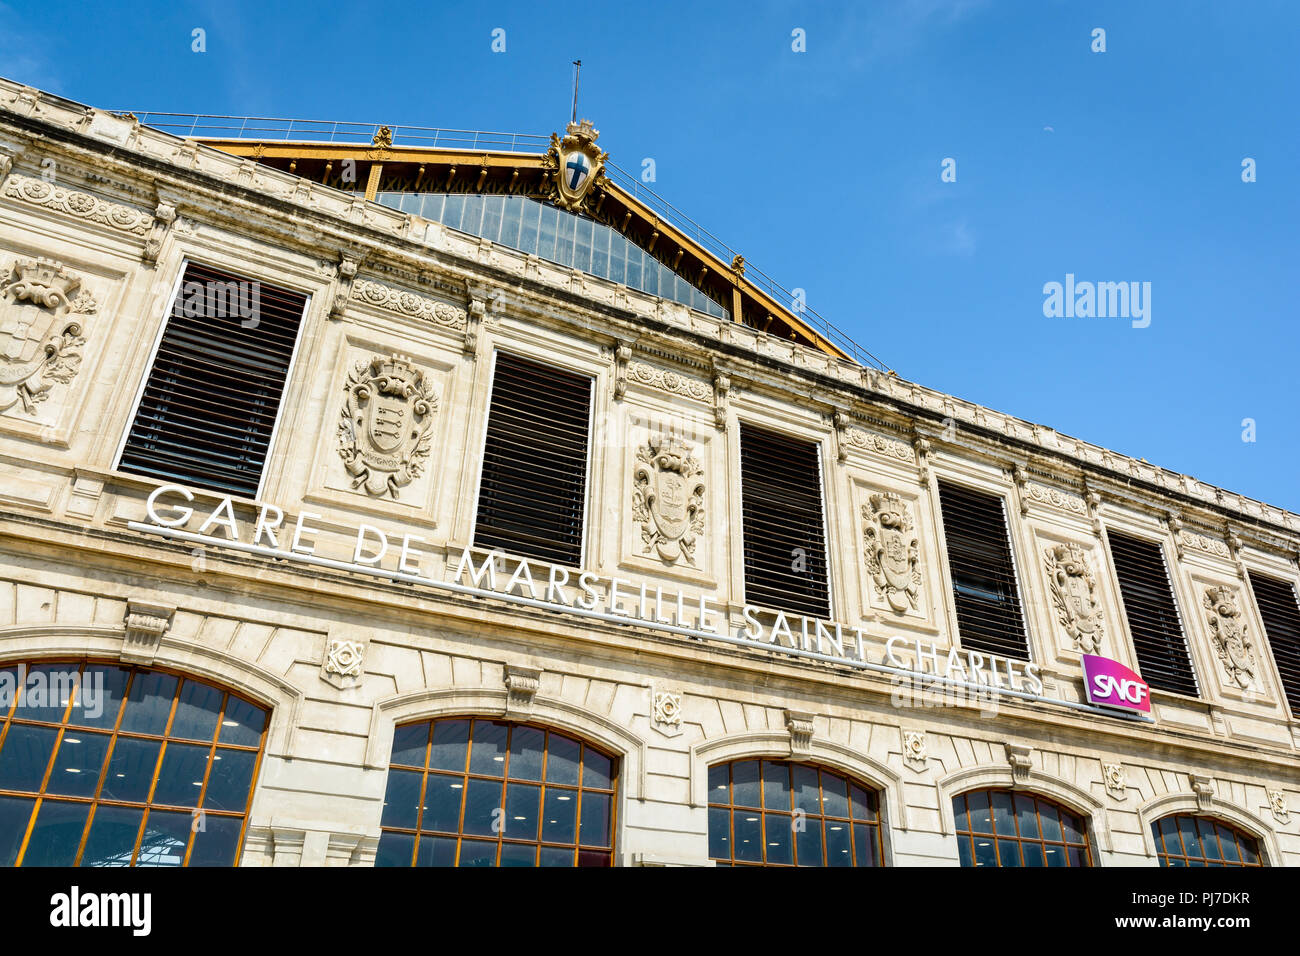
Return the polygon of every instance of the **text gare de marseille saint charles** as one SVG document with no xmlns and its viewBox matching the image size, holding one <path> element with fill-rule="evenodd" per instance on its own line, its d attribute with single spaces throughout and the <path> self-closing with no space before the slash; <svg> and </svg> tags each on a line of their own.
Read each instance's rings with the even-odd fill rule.
<svg viewBox="0 0 1300 956">
<path fill-rule="evenodd" d="M 974 651 L 944 650 L 931 641 L 892 636 L 884 640 L 875 661 L 870 658 L 867 637 L 860 628 L 748 605 L 742 607 L 743 622 L 735 636 L 723 635 L 716 625 L 723 613 L 704 593 L 695 598 L 615 577 L 605 580 L 595 573 L 548 565 L 544 580 L 536 578 L 527 559 L 497 551 L 487 552 L 478 566 L 467 549 L 446 582 L 423 575 L 420 567 L 422 537 L 407 533 L 397 538 L 363 522 L 345 536 L 354 543 L 348 558 L 332 558 L 316 553 L 316 542 L 303 539 L 325 531 L 308 524 L 323 517 L 303 510 L 289 526 L 281 507 L 256 501 L 241 523 L 231 496 L 220 497 L 212 509 L 196 514 L 194 492 L 173 483 L 154 489 L 145 503 L 149 523 L 129 522 L 130 529 L 188 542 L 235 549 L 262 556 L 359 573 L 577 615 L 804 656 L 906 674 L 920 673 L 943 681 L 975 684 L 989 691 L 1006 690 L 1018 695 L 1040 697 L 1044 689 L 1037 664 Z M 503 583 L 505 564 L 514 563 L 515 569 Z M 185 530 L 202 517 L 197 532 Z M 244 540 L 244 529 L 251 529 L 251 538 Z"/>
</svg>

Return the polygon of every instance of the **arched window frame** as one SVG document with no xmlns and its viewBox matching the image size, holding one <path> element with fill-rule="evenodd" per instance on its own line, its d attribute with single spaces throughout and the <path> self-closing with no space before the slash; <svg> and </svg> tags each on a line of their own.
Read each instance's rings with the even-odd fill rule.
<svg viewBox="0 0 1300 956">
<path fill-rule="evenodd" d="M 33 628 L 29 626 L 0 628 L 0 638 L 17 633 L 28 639 L 41 636 L 32 632 L 43 631 L 49 637 L 65 638 L 78 632 L 85 635 L 83 639 L 69 642 L 70 646 L 57 646 L 47 641 L 44 646 L 9 655 L 0 660 L 0 668 L 44 666 L 67 664 L 78 668 L 98 666 L 165 674 L 203 685 L 253 704 L 266 711 L 267 724 L 261 736 L 242 819 L 240 835 L 236 848 L 234 866 L 241 866 L 249 839 L 255 828 L 254 817 L 259 785 L 263 778 L 270 749 L 277 708 L 275 703 L 266 699 L 266 682 L 254 679 L 262 693 L 254 693 L 247 689 L 248 665 L 219 652 L 210 652 L 209 657 L 219 666 L 215 668 L 170 662 L 182 654 L 159 655 L 148 664 L 121 660 L 121 630 L 113 628 L 73 628 L 55 625 Z M 85 647 L 106 638 L 112 642 L 111 653 L 97 653 Z M 95 807 L 114 805 L 102 802 L 97 791 L 91 805 Z M 194 743 L 187 738 L 174 738 L 167 734 L 167 742 Z M 276 685 L 289 688 L 267 672 L 263 672 Z M 227 671 L 238 675 L 235 679 L 224 676 Z M 153 779 L 156 783 L 159 768 L 155 767 Z M 45 794 L 55 799 L 61 798 L 59 794 Z M 79 726 L 63 722 L 62 727 Z M 97 732 L 108 732 L 100 727 Z"/>
<path fill-rule="evenodd" d="M 462 688 L 423 690 L 379 700 L 373 705 L 365 760 L 367 768 L 387 772 L 396 726 L 424 720 L 457 717 L 470 717 L 528 723 L 575 736 L 615 757 L 620 762 L 619 779 L 615 803 L 614 864 L 625 865 L 625 833 L 628 807 L 643 798 L 645 791 L 645 742 L 627 728 L 610 719 L 560 699 L 536 694 L 526 709 L 511 707 L 508 690 L 493 688 Z M 375 830 L 382 810 L 382 800 L 376 809 Z"/>
<path fill-rule="evenodd" d="M 1106 855 L 1112 852 L 1110 835 L 1105 806 L 1085 791 L 1064 780 L 1037 770 L 1031 770 L 1027 781 L 1017 780 L 1010 768 L 974 767 L 954 772 L 938 781 L 939 803 L 943 835 L 955 838 L 956 830 L 952 803 L 955 796 L 975 790 L 1004 789 L 1029 793 L 1051 800 L 1083 819 L 1086 828 L 1093 868 L 1105 865 Z"/>
<path fill-rule="evenodd" d="M 1230 824 L 1258 841 L 1262 866 L 1276 866 L 1282 858 L 1275 831 L 1260 818 L 1227 800 L 1216 796 L 1212 798 L 1208 808 L 1203 805 L 1197 794 L 1190 792 L 1176 792 L 1155 798 L 1138 807 L 1138 812 L 1144 848 L 1154 863 L 1159 864 L 1158 849 L 1150 825 L 1168 816 L 1181 814 L 1214 819 Z"/>
<path fill-rule="evenodd" d="M 745 759 L 763 758 L 796 762 L 805 761 L 839 773 L 878 792 L 881 818 L 880 825 L 883 866 L 894 866 L 893 828 L 907 830 L 907 820 L 900 776 L 881 763 L 841 745 L 814 737 L 805 753 L 792 752 L 790 732 L 752 732 L 707 740 L 692 746 L 690 753 L 690 780 L 691 806 L 707 812 L 709 767 Z"/>
</svg>

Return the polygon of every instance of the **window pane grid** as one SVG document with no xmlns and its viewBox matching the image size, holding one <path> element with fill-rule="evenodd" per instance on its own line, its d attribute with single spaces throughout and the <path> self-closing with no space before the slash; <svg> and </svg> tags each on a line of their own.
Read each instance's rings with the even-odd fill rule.
<svg viewBox="0 0 1300 956">
<path fill-rule="evenodd" d="M 883 865 L 878 793 L 840 774 L 813 765 L 766 759 L 742 760 L 713 768 L 711 774 L 723 770 L 728 780 L 724 789 L 710 785 L 709 808 L 726 813 L 726 856 L 714 851 L 711 833 L 711 857 L 720 866 L 782 866 Z M 816 813 L 797 807 L 798 784 L 794 776 L 797 768 L 816 774 Z M 737 822 L 759 824 L 748 831 L 761 837 L 757 859 L 747 859 L 737 853 Z M 757 796 L 750 802 L 737 795 L 736 770 L 756 768 Z M 844 793 L 846 814 L 827 812 L 827 782 L 837 783 L 835 794 Z M 776 805 L 769 792 L 769 776 L 781 779 L 785 793 L 784 806 Z M 810 860 L 807 849 L 800 850 L 801 833 L 814 832 L 818 845 Z M 836 849 L 848 860 L 830 859 L 832 843 L 847 842 Z M 784 848 L 772 853 L 770 847 L 789 848 L 789 860 L 770 858 L 785 855 Z M 860 793 L 865 805 L 860 813 L 854 805 Z M 789 844 L 769 837 L 790 835 Z M 843 828 L 847 840 L 831 838 Z M 719 788 L 726 791 L 726 800 L 718 800 Z M 778 830 L 772 829 L 770 821 L 781 820 Z M 796 831 L 796 818 L 804 827 Z"/>
<path fill-rule="evenodd" d="M 58 834 L 66 848 L 76 847 L 52 865 L 138 865 L 142 844 L 152 813 L 185 814 L 188 833 L 183 849 L 173 841 L 171 859 L 180 852 L 179 865 L 188 865 L 199 834 L 205 832 L 208 816 L 239 822 L 238 840 L 226 849 L 230 866 L 238 863 L 247 812 L 260 763 L 267 723 L 265 710 L 210 684 L 151 668 L 124 668 L 118 665 L 84 661 L 42 662 L 32 668 L 76 667 L 76 680 L 69 683 L 59 722 L 19 716 L 19 701 L 33 691 L 19 691 L 5 713 L 0 731 L 0 760 L 13 756 L 4 752 L 15 728 L 39 728 L 55 731 L 54 744 L 45 760 L 39 786 L 29 789 L 6 786 L 9 781 L 0 779 L 0 797 L 34 798 L 16 856 L 6 862 L 20 866 L 31 860 L 34 835 L 44 822 L 84 806 L 85 816 L 77 827 L 75 843 L 67 839 L 67 829 Z M 252 772 L 240 810 L 207 806 L 213 768 L 222 757 L 217 750 L 254 754 Z M 155 800 L 169 747 L 202 749 L 202 779 L 190 782 L 200 788 L 193 803 Z M 101 808 L 136 810 L 140 815 L 133 841 L 108 858 L 85 859 L 85 852 Z M 107 675 L 115 671 L 127 673 L 111 724 L 73 718 L 89 674 Z M 122 741 L 158 744 L 157 755 L 139 767 L 125 765 L 113 778 L 139 778 L 145 769 L 149 773 L 146 791 L 140 800 L 104 794 Z M 156 676 L 170 684 L 166 720 L 159 733 L 122 730 L 122 722 L 132 703 L 143 709 L 153 697 L 132 698 L 135 691 Z M 216 709 L 199 707 L 198 711 L 212 719 L 213 729 L 207 738 L 172 734 L 179 703 L 193 687 L 215 692 L 219 701 Z M 67 750 L 66 744 L 79 747 L 96 738 L 108 738 L 102 756 L 91 755 L 92 767 L 64 767 L 70 774 L 92 769 L 96 781 L 91 792 L 78 794 L 52 778 L 60 761 L 75 762 L 80 752 Z M 231 704 L 241 704 L 259 716 L 258 746 L 220 741 Z M 3 669 L 17 674 L 14 664 Z M 66 688 L 61 686 L 50 691 L 59 694 Z M 92 682 L 87 694 L 97 694 Z"/>
<path fill-rule="evenodd" d="M 570 865 L 611 866 L 617 784 L 616 761 L 582 741 L 532 724 L 511 724 L 487 718 L 458 718 L 430 721 L 423 766 L 392 760 L 386 805 L 401 797 L 394 789 L 394 774 L 406 771 L 421 772 L 420 799 L 413 827 L 389 821 L 381 826 L 386 839 L 401 852 L 389 862 L 381 846 L 379 865 L 430 865 L 423 848 L 428 842 L 430 853 L 436 853 L 438 840 L 455 842 L 452 858 L 431 865 L 477 866 L 484 857 L 466 855 L 490 850 L 490 865 L 542 865 L 544 859 L 554 863 L 558 853 L 567 854 Z M 459 768 L 440 768 L 433 765 L 434 728 L 463 725 L 467 728 Z M 501 774 L 472 770 L 475 748 L 493 728 L 505 729 L 500 759 Z M 454 828 L 425 817 L 431 802 L 430 786 L 452 781 L 446 785 L 458 791 Z M 482 794 L 489 787 L 496 788 L 492 830 L 482 833 L 468 817 L 471 811 L 471 788 Z M 527 801 L 536 796 L 536 818 L 530 834 L 520 835 L 520 828 L 510 829 L 520 816 L 509 817 L 512 794 Z M 576 748 L 577 758 L 573 783 L 555 781 L 551 759 L 556 748 Z M 542 736 L 537 750 L 521 748 L 520 757 L 539 760 L 537 774 L 512 765 L 519 733 Z M 590 827 L 584 829 L 582 815 L 603 798 L 607 803 L 601 828 L 594 838 Z M 545 819 L 553 801 L 573 804 L 572 837 L 567 837 L 567 821 Z M 598 776 L 608 771 L 609 787 L 588 783 L 588 770 L 594 766 Z M 401 860 L 406 845 L 397 841 L 398 834 L 412 839 L 409 858 Z M 547 823 L 562 823 L 558 832 L 547 833 Z"/>
<path fill-rule="evenodd" d="M 1091 866 L 1090 850 L 1082 820 L 1065 808 L 1032 794 L 1003 790 L 991 790 L 959 795 L 953 799 L 955 831 L 959 846 L 959 856 L 963 866 Z M 1032 833 L 1024 832 L 1021 822 L 1023 810 L 1027 806 L 1032 809 Z M 1009 821 L 998 822 L 999 805 L 1009 810 Z M 1059 827 L 1063 839 L 1050 839 L 1045 835 Z M 983 813 L 978 818 L 972 815 L 988 807 L 987 828 L 983 824 Z M 1050 829 L 1044 826 L 1045 807 L 1054 826 Z M 1079 835 L 1079 840 L 1070 840 L 1067 835 L 1071 831 Z M 1055 853 L 1062 854 L 1058 863 L 1052 859 Z"/>
<path fill-rule="evenodd" d="M 1257 840 L 1229 824 L 1208 818 L 1180 814 L 1154 821 L 1151 825 L 1160 865 L 1168 867 L 1261 867 L 1262 863 Z M 1196 835 L 1196 845 L 1190 847 L 1183 833 L 1188 830 Z"/>
</svg>

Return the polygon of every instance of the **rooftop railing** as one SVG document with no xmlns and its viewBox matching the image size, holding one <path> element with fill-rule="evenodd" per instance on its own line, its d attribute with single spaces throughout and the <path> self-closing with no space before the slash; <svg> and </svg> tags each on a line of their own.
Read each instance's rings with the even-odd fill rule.
<svg viewBox="0 0 1300 956">
<path fill-rule="evenodd" d="M 551 144 L 549 135 L 446 129 L 394 124 L 158 112 L 131 111 L 142 124 L 182 138 L 213 140 L 221 139 L 370 145 L 383 126 L 390 129 L 394 145 L 415 147 L 543 154 Z M 745 261 L 745 277 L 779 303 L 785 311 L 828 340 L 860 364 L 886 370 L 884 362 L 765 273 Z M 738 252 L 647 187 L 640 179 L 612 162 L 606 163 L 608 177 L 659 217 L 668 222 L 725 263 L 731 264 Z"/>
</svg>

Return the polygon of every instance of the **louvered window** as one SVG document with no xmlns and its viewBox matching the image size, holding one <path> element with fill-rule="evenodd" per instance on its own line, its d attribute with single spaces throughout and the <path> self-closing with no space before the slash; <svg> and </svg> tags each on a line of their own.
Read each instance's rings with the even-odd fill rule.
<svg viewBox="0 0 1300 956">
<path fill-rule="evenodd" d="M 1262 618 L 1267 638 L 1276 662 L 1293 717 L 1300 717 L 1300 608 L 1293 585 L 1253 573 L 1248 576 Z"/>
<path fill-rule="evenodd" d="M 740 431 L 744 552 L 746 601 L 750 604 L 815 617 L 829 618 L 830 611 L 819 452 L 817 443 L 789 438 L 742 423 Z"/>
<path fill-rule="evenodd" d="M 121 455 L 119 467 L 123 471 L 245 497 L 256 497 L 307 298 L 301 294 L 196 263 L 188 262 Z"/>
<path fill-rule="evenodd" d="M 1000 497 L 940 481 L 939 494 L 957 617 L 960 643 L 963 648 L 1018 659 L 1029 659 L 1027 638 L 1018 592 L 1003 501 Z"/>
<path fill-rule="evenodd" d="M 1197 686 L 1162 550 L 1158 544 L 1109 531 L 1110 549 L 1141 674 L 1151 687 L 1192 696 L 1197 695 Z"/>
<path fill-rule="evenodd" d="M 591 380 L 503 352 L 497 354 L 483 460 L 474 544 L 481 548 L 497 548 L 512 554 L 576 568 L 581 564 L 587 463 Z"/>
</svg>

